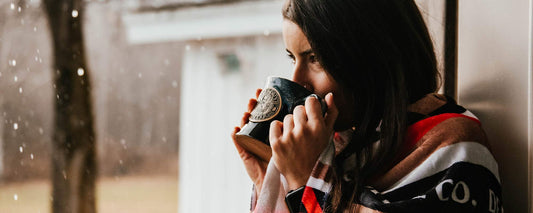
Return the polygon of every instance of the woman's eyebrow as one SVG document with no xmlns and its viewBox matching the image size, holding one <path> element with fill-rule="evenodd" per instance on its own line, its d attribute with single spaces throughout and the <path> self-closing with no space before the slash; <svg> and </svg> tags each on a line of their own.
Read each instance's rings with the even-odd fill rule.
<svg viewBox="0 0 533 213">
<path fill-rule="evenodd" d="M 300 56 L 304 57 L 308 55 L 313 53 L 313 50 L 312 49 L 308 49 L 299 53 Z M 286 49 L 285 49 L 287 53 L 292 55 L 293 54 L 290 50 Z"/>
<path fill-rule="evenodd" d="M 304 57 L 308 55 L 313 53 L 313 50 L 312 49 L 308 49 L 304 51 L 299 53 L 300 56 Z"/>
</svg>

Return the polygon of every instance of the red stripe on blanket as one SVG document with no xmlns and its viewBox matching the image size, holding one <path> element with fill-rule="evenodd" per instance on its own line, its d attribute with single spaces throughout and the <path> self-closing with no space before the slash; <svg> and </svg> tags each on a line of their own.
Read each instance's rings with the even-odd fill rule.
<svg viewBox="0 0 533 213">
<path fill-rule="evenodd" d="M 438 115 L 427 118 L 417 122 L 408 127 L 407 134 L 406 134 L 404 147 L 409 149 L 409 150 L 413 148 L 416 144 L 427 132 L 440 123 L 446 120 L 451 118 L 462 117 L 467 118 L 476 122 L 480 125 L 480 121 L 472 117 L 467 116 L 462 114 L 454 113 L 444 113 L 439 115 Z"/>
<path fill-rule="evenodd" d="M 302 197 L 302 202 L 304 206 L 308 213 L 322 213 L 322 210 L 316 198 L 316 196 L 313 190 L 313 188 L 306 186 Z"/>
</svg>

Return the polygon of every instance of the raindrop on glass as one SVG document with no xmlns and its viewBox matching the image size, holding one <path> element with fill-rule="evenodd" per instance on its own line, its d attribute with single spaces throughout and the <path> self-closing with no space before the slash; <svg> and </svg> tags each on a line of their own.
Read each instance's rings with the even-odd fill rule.
<svg viewBox="0 0 533 213">
<path fill-rule="evenodd" d="M 142 78 L 142 73 L 138 73 L 138 78 Z"/>
<path fill-rule="evenodd" d="M 19 146 L 19 152 L 22 153 L 23 153 L 23 147 L 21 146 Z"/>
<path fill-rule="evenodd" d="M 16 194 L 14 194 L 13 198 L 16 202 L 18 199 L 18 195 Z"/>
<path fill-rule="evenodd" d="M 13 3 L 10 4 L 10 9 L 13 10 L 15 9 L 15 4 Z"/>
<path fill-rule="evenodd" d="M 31 152 L 30 157 L 30 159 L 33 160 L 34 158 L 34 156 Z"/>
<path fill-rule="evenodd" d="M 17 63 L 15 59 L 11 60 L 8 61 L 10 62 L 8 62 L 10 66 L 11 66 L 15 67 Z"/>
<path fill-rule="evenodd" d="M 176 88 L 177 88 L 178 84 L 177 81 L 173 81 L 172 84 L 173 87 Z"/>
<path fill-rule="evenodd" d="M 77 72 L 78 76 L 83 76 L 84 74 L 84 69 L 80 67 L 80 68 L 77 69 Z"/>
<path fill-rule="evenodd" d="M 265 36 L 269 36 L 270 35 L 270 31 L 268 30 L 264 30 L 264 32 L 263 32 Z"/>
<path fill-rule="evenodd" d="M 164 65 L 167 66 L 170 64 L 169 60 L 167 59 L 164 60 Z"/>
<path fill-rule="evenodd" d="M 18 10 L 19 14 L 21 11 L 21 7 L 19 6 L 17 10 Z"/>
<path fill-rule="evenodd" d="M 190 45 L 186 45 L 185 48 L 188 52 L 191 48 Z"/>
<path fill-rule="evenodd" d="M 18 128 L 18 123 L 14 123 L 13 126 L 14 130 L 17 130 Z"/>
<path fill-rule="evenodd" d="M 17 82 L 18 81 L 18 77 L 16 76 L 14 76 L 14 82 Z"/>
<path fill-rule="evenodd" d="M 37 27 L 34 27 L 33 30 L 35 33 L 37 31 Z"/>
<path fill-rule="evenodd" d="M 21 93 L 22 95 L 23 91 L 23 90 L 20 86 L 19 89 L 19 93 Z"/>
<path fill-rule="evenodd" d="M 42 135 L 44 132 L 45 131 L 41 128 L 40 127 L 38 131 L 40 132 L 38 133 Z"/>
<path fill-rule="evenodd" d="M 71 15 L 72 15 L 73 18 L 77 18 L 78 16 L 78 11 L 77 10 L 73 10 Z"/>
</svg>

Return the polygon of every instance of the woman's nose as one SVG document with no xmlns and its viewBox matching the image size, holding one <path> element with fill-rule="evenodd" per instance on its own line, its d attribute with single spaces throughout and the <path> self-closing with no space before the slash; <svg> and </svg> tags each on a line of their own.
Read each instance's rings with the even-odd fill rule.
<svg viewBox="0 0 533 213">
<path fill-rule="evenodd" d="M 311 85 L 309 81 L 309 77 L 308 75 L 309 73 L 306 67 L 303 65 L 299 63 L 296 63 L 294 67 L 293 72 L 292 81 L 293 81 L 304 87 L 309 90 L 312 90 Z"/>
</svg>

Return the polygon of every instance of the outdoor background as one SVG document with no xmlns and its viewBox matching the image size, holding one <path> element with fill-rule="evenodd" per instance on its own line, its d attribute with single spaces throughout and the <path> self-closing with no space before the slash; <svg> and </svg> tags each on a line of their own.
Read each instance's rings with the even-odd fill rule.
<svg viewBox="0 0 533 213">
<path fill-rule="evenodd" d="M 230 132 L 239 122 L 247 102 L 270 75 L 291 78 L 291 66 L 281 38 L 281 0 L 84 0 L 84 13 L 68 11 L 72 19 L 81 19 L 88 65 L 86 70 L 78 71 L 78 75 L 90 74 L 92 108 L 96 138 L 98 171 L 96 190 L 97 212 L 248 212 L 252 182 L 248 178 L 230 139 Z M 0 0 L 0 213 L 51 212 L 52 190 L 51 174 L 54 104 L 59 98 L 55 92 L 51 32 L 41 0 Z M 531 88 L 522 82 L 531 71 L 527 64 L 528 47 L 527 14 L 532 14 L 526 1 L 509 1 L 505 3 L 478 0 L 459 3 L 459 29 L 458 100 L 479 115 L 486 128 L 500 164 L 504 189 L 504 205 L 509 212 L 524 212 L 527 207 L 528 162 L 527 147 L 531 124 L 524 115 L 532 107 L 522 99 Z M 416 0 L 432 34 L 441 71 L 443 58 L 444 0 Z M 508 131 L 498 131 L 502 121 L 509 126 Z M 511 141 L 509 147 L 498 141 L 502 139 Z M 495 20 L 497 26 L 504 27 L 507 34 L 493 26 Z M 511 113 L 506 109 L 523 107 Z M 515 96 L 507 96 L 507 92 L 514 92 Z"/>
</svg>

